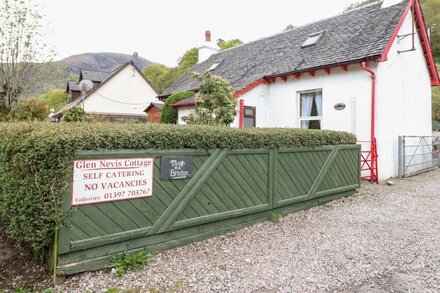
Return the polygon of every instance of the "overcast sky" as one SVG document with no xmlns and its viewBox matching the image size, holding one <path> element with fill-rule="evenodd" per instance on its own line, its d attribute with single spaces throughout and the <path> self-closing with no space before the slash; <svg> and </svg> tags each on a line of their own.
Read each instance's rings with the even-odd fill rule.
<svg viewBox="0 0 440 293">
<path fill-rule="evenodd" d="M 226 0 L 219 1 L 201 0 L 76 0 L 35 0 L 40 3 L 46 20 L 49 25 L 49 41 L 55 48 L 59 59 L 85 52 L 115 52 L 131 54 L 136 51 L 144 58 L 170 66 L 175 66 L 179 57 L 189 48 L 195 47 L 203 41 L 205 29 L 212 30 L 213 40 L 238 38 L 246 42 L 258 39 L 281 31 L 289 24 L 297 26 L 339 14 L 349 4 L 357 1 L 353 0 Z"/>
</svg>

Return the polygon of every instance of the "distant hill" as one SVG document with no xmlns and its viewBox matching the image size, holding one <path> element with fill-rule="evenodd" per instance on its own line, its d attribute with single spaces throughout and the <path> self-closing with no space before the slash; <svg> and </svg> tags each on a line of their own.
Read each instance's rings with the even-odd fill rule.
<svg viewBox="0 0 440 293">
<path fill-rule="evenodd" d="M 83 68 L 86 69 L 106 71 L 111 71 L 126 62 L 132 59 L 132 55 L 126 54 L 107 52 L 102 53 L 85 53 L 71 56 L 63 59 L 57 62 L 61 65 L 66 67 L 66 78 L 72 72 L 79 75 L 79 70 Z M 135 62 L 138 68 L 142 70 L 145 66 L 154 63 L 142 57 L 138 57 Z"/>
</svg>

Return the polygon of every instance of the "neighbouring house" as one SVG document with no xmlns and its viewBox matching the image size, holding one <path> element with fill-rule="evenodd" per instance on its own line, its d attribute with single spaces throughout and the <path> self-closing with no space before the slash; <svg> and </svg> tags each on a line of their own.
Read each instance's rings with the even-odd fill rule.
<svg viewBox="0 0 440 293">
<path fill-rule="evenodd" d="M 144 110 L 150 103 L 157 101 L 157 94 L 139 68 L 136 67 L 133 61 L 129 61 L 116 69 L 112 72 L 108 72 L 89 70 L 84 69 L 80 70 L 79 82 L 69 81 L 66 90 L 69 94 L 68 104 L 61 110 L 51 117 L 59 120 L 62 116 L 64 112 L 77 105 L 81 106 L 85 111 L 86 117 L 101 120 L 107 120 L 114 121 L 130 119 L 145 121 L 147 116 Z M 93 88 L 88 91 L 82 93 L 79 83 L 86 80 L 93 83 Z"/>
<path fill-rule="evenodd" d="M 159 101 L 151 102 L 150 104 L 144 111 L 146 112 L 147 116 L 147 122 L 152 123 L 160 123 L 162 111 L 164 104 L 162 101 L 158 100 Z"/>
<path fill-rule="evenodd" d="M 69 80 L 67 83 L 66 89 L 66 93 L 68 93 L 68 103 L 70 103 L 74 101 L 80 97 L 81 95 L 81 90 L 77 81 Z"/>
<path fill-rule="evenodd" d="M 99 87 L 104 80 L 105 80 L 110 76 L 111 72 L 93 70 L 85 69 L 80 69 L 79 79 L 78 81 L 70 80 L 67 83 L 66 91 L 68 94 L 68 103 L 72 102 L 79 98 L 81 94 L 81 90 L 79 84 L 83 80 L 90 80 L 93 84 L 93 88 Z"/>
<path fill-rule="evenodd" d="M 355 134 L 363 146 L 363 178 L 373 181 L 383 180 L 398 175 L 398 135 L 431 135 L 431 86 L 439 86 L 439 81 L 419 0 L 386 0 L 327 19 L 319 21 L 217 53 L 214 49 L 210 58 L 194 67 L 192 71 L 203 72 L 208 70 L 228 80 L 236 91 L 238 113 L 232 127 L 289 127 L 346 131 Z M 159 97 L 163 100 L 175 92 L 185 90 L 198 91 L 199 82 L 186 74 Z M 194 98 L 189 98 L 171 106 L 178 109 L 179 123 L 183 123 L 182 118 L 194 110 Z"/>
</svg>

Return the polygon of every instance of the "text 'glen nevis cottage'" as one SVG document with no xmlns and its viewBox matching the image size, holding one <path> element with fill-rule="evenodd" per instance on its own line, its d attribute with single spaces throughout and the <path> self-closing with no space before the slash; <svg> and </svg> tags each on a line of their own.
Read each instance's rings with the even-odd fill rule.
<svg viewBox="0 0 440 293">
<path fill-rule="evenodd" d="M 211 55 L 207 60 L 194 67 L 193 71 L 202 72 L 208 70 L 228 80 L 236 91 L 238 114 L 232 127 L 290 127 L 347 131 L 356 135 L 363 145 L 364 163 L 368 170 L 362 175 L 372 181 L 387 179 L 398 174 L 397 147 L 398 135 L 431 135 L 431 86 L 439 86 L 439 81 L 419 1 L 415 0 L 389 1 L 377 3 L 330 18 L 303 26 Z M 161 95 L 162 100 L 176 91 L 189 90 L 197 92 L 199 84 L 187 74 L 179 80 Z M 181 118 L 194 110 L 194 97 L 172 105 L 179 111 L 179 123 L 183 123 Z"/>
</svg>

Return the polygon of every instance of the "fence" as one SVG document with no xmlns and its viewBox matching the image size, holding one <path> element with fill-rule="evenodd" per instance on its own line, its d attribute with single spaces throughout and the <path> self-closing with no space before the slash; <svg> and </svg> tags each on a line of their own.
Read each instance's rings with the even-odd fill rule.
<svg viewBox="0 0 440 293">
<path fill-rule="evenodd" d="M 337 198 L 353 194 L 360 185 L 360 145 L 344 145 L 300 149 L 240 150 L 217 149 L 212 151 L 190 150 L 160 151 L 156 150 L 134 151 L 82 152 L 74 168 L 73 182 L 69 182 L 70 186 L 63 195 L 62 210 L 69 215 L 64 226 L 59 231 L 57 244 L 58 256 L 55 266 L 57 274 L 64 275 L 106 267 L 109 262 L 109 256 L 127 251 L 131 253 L 147 249 L 151 252 L 167 249 L 203 239 L 267 219 L 274 213 L 281 215 L 316 206 Z M 152 191 L 148 187 L 141 192 L 132 193 L 135 198 L 117 201 L 109 201 L 124 196 L 118 193 L 106 193 L 105 202 L 70 207 L 73 200 L 94 200 L 94 194 L 81 199 L 75 198 L 77 191 L 72 191 L 72 187 L 87 179 L 99 180 L 99 173 L 86 172 L 77 177 L 75 169 L 85 168 L 96 170 L 93 159 L 105 166 L 118 166 L 118 159 L 128 162 L 130 158 L 141 158 L 139 162 L 152 162 Z M 181 171 L 170 173 L 164 162 L 173 162 Z M 93 192 L 94 184 L 85 184 L 86 192 Z M 132 184 L 144 185 L 144 180 L 131 180 Z M 119 170 L 123 174 L 136 175 L 134 171 Z M 163 174 L 167 173 L 177 177 L 172 178 Z"/>
<path fill-rule="evenodd" d="M 402 178 L 408 177 L 440 167 L 440 136 L 399 136 L 398 140 L 399 172 L 399 177 Z"/>
</svg>

